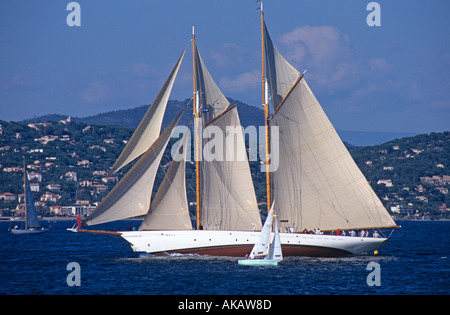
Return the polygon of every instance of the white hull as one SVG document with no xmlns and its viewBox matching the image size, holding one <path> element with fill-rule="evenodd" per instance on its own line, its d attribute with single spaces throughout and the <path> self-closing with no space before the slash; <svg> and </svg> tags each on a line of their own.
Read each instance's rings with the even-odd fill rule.
<svg viewBox="0 0 450 315">
<path fill-rule="evenodd" d="M 238 264 L 240 265 L 249 266 L 277 266 L 278 262 L 277 260 L 259 259 L 249 259 L 247 260 L 238 260 Z"/>
<path fill-rule="evenodd" d="M 39 234 L 43 233 L 47 231 L 47 229 L 11 229 L 11 233 L 17 235 L 35 234 Z"/>
<path fill-rule="evenodd" d="M 257 240 L 260 232 L 231 231 L 190 230 L 182 231 L 128 231 L 120 232 L 121 236 L 130 243 L 133 251 L 150 253 L 156 255 L 170 253 L 181 253 L 220 256 L 227 256 L 242 257 L 249 253 Z M 340 256 L 363 254 L 377 250 L 385 244 L 387 240 L 386 238 L 359 237 L 328 235 L 302 234 L 292 233 L 280 233 L 283 256 L 337 257 Z"/>
</svg>

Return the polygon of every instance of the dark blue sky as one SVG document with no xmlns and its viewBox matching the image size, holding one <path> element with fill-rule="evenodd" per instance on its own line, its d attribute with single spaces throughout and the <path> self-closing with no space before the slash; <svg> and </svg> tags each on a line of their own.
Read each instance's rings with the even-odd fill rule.
<svg viewBox="0 0 450 315">
<path fill-rule="evenodd" d="M 0 2 L 0 120 L 18 120 L 51 113 L 58 113 L 81 117 L 112 110 L 123 109 L 151 103 L 183 50 L 188 50 L 173 90 L 172 99 L 183 100 L 192 96 L 191 27 L 195 25 L 197 43 L 207 67 L 226 96 L 255 105 L 261 104 L 260 81 L 260 30 L 258 4 L 253 0 L 172 0 L 168 1 L 138 0 L 81 0 L 81 27 L 69 27 L 66 23 L 68 1 L 18 0 Z M 265 20 L 274 43 L 285 58 L 301 71 L 308 69 L 306 77 L 310 86 L 336 128 L 342 130 L 424 132 L 449 130 L 450 124 L 450 0 L 401 0 L 379 1 L 381 9 L 381 27 L 369 27 L 366 22 L 368 0 L 266 0 L 264 4 Z"/>
</svg>

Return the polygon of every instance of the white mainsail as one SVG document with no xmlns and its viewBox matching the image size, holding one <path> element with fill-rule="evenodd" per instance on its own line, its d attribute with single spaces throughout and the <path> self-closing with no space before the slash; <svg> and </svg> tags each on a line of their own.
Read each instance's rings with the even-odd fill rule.
<svg viewBox="0 0 450 315">
<path fill-rule="evenodd" d="M 141 157 L 138 161 L 128 172 L 97 207 L 83 222 L 84 225 L 94 225 L 119 220 L 146 214 L 149 210 L 152 191 L 155 178 L 164 151 L 169 141 L 173 129 L 177 124 L 186 107 L 184 108 L 154 143 Z"/>
<path fill-rule="evenodd" d="M 202 213 L 201 222 L 204 229 L 213 230 L 243 230 L 261 229 L 261 222 L 249 166 L 243 134 L 236 106 L 236 104 L 211 121 L 203 130 L 204 136 L 204 152 L 208 153 L 214 151 L 214 159 L 209 159 L 205 155 L 201 164 L 201 205 Z M 215 136 L 210 139 L 205 137 L 212 129 Z M 210 147 L 211 142 L 214 142 L 214 148 Z M 219 139 L 220 135 L 226 136 Z"/>
<path fill-rule="evenodd" d="M 270 140 L 279 142 L 279 167 L 272 175 L 273 180 L 272 184 L 274 197 L 277 201 L 276 208 L 283 231 L 293 228 L 298 232 L 318 228 L 322 230 L 380 228 L 388 228 L 397 226 L 372 189 L 347 150 L 303 77 L 298 72 L 295 81 L 289 86 L 280 83 L 292 82 L 293 71 L 285 69 L 294 69 L 274 49 L 266 29 L 264 30 L 265 41 L 270 43 L 265 52 L 267 60 L 276 60 L 268 68 L 272 69 L 268 77 L 270 87 L 274 94 L 272 98 L 274 102 L 275 111 L 270 119 L 270 126 L 278 126 L 280 138 Z"/>
<path fill-rule="evenodd" d="M 220 90 L 207 69 L 195 45 L 195 74 L 198 104 L 198 111 L 202 118 L 204 124 L 203 131 L 203 156 L 200 166 L 200 202 L 201 216 L 200 220 L 202 228 L 206 230 L 247 230 L 258 229 L 262 226 L 249 166 L 243 134 L 236 106 L 229 107 L 230 103 Z"/>
<path fill-rule="evenodd" d="M 192 224 L 190 218 L 186 192 L 185 167 L 186 161 L 187 143 L 189 138 L 188 133 L 185 133 L 179 145 L 178 150 L 182 148 L 181 158 L 174 158 L 171 163 L 165 176 L 152 202 L 149 210 L 139 229 L 142 230 L 187 230 L 192 229 Z"/>
<path fill-rule="evenodd" d="M 110 174 L 114 173 L 134 160 L 145 152 L 156 140 L 159 136 L 164 115 L 169 97 L 176 77 L 185 53 L 184 51 L 174 67 L 165 83 L 146 113 L 122 152 L 111 169 Z"/>
</svg>

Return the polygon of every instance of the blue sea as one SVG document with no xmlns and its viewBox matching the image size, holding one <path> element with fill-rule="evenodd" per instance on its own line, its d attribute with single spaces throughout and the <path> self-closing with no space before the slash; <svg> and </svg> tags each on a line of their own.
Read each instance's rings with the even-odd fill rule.
<svg viewBox="0 0 450 315">
<path fill-rule="evenodd" d="M 448 295 L 450 291 L 450 222 L 432 221 L 425 222 L 409 221 L 400 221 L 402 228 L 395 231 L 387 245 L 380 250 L 378 255 L 367 255 L 339 258 L 312 258 L 288 257 L 275 267 L 251 267 L 237 265 L 237 258 L 221 257 L 204 257 L 192 255 L 176 255 L 156 257 L 146 254 L 134 253 L 128 243 L 118 236 L 78 233 L 73 233 L 65 230 L 73 225 L 75 221 L 59 221 L 53 222 L 41 221 L 44 226 L 52 225 L 47 233 L 36 235 L 12 235 L 8 232 L 9 222 L 0 222 L 0 295 L 34 294 L 57 295 L 75 294 L 162 295 L 352 295 L 396 295 L 400 294 L 417 295 Z M 71 277 L 70 273 L 76 269 L 67 268 L 72 261 L 79 265 L 79 278 Z M 79 286 L 68 286 L 68 279 L 79 279 Z M 118 228 L 125 229 L 128 222 L 118 222 Z"/>
</svg>

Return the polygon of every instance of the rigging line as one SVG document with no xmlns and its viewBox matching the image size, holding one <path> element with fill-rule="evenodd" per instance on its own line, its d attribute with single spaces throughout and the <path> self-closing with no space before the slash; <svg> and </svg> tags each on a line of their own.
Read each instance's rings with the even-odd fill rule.
<svg viewBox="0 0 450 315">
<path fill-rule="evenodd" d="M 304 76 L 306 72 L 305 70 L 298 78 L 289 90 L 280 103 L 274 110 L 273 114 L 269 117 L 269 119 L 270 121 L 273 117 L 284 103 L 285 103 L 286 99 L 290 96 L 293 91 L 298 85 Z"/>
</svg>

